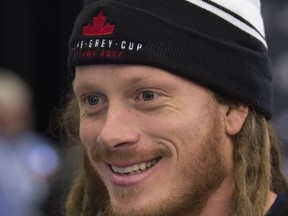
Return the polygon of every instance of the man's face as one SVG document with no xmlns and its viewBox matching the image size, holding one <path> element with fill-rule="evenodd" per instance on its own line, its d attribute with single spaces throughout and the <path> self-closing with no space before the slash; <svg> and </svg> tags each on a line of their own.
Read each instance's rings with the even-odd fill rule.
<svg viewBox="0 0 288 216">
<path fill-rule="evenodd" d="M 80 137 L 91 164 L 106 186 L 110 200 L 110 211 L 112 215 L 197 215 L 231 172 L 232 168 L 232 148 L 225 131 L 221 110 L 223 105 L 217 103 L 211 93 L 206 89 L 160 69 L 144 66 L 107 66 L 83 66 L 77 68 L 74 84 L 74 90 L 80 104 Z"/>
</svg>

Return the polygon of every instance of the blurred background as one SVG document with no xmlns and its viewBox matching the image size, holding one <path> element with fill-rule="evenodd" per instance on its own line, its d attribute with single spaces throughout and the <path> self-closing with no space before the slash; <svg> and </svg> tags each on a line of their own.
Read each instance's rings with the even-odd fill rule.
<svg viewBox="0 0 288 216">
<path fill-rule="evenodd" d="M 0 69 L 3 73 L 0 77 L 0 114 L 8 110 L 10 114 L 0 116 L 0 124 L 8 125 L 11 120 L 9 116 L 15 117 L 20 116 L 26 124 L 9 125 L 9 129 L 4 132 L 0 133 L 0 142 L 4 143 L 0 149 L 0 171 L 1 175 L 0 182 L 0 215 L 19 216 L 61 216 L 63 200 L 71 179 L 68 173 L 62 171 L 66 169 L 66 156 L 62 149 L 62 145 L 56 135 L 50 133 L 55 109 L 63 99 L 68 81 L 66 62 L 68 41 L 75 18 L 82 7 L 82 0 L 0 0 Z M 283 158 L 283 169 L 288 177 L 288 0 L 262 0 L 262 12 L 265 24 L 267 41 L 272 62 L 272 71 L 274 79 L 274 91 L 273 114 L 272 122 L 281 141 Z M 24 211 L 20 204 L 18 209 L 12 205 L 9 214 L 1 212 L 1 205 L 10 206 L 8 194 L 16 195 L 19 203 L 25 202 L 25 206 L 32 206 Z M 2 188 L 4 180 L 11 183 L 16 180 L 21 183 L 14 187 L 9 186 Z M 17 179 L 13 178 L 10 167 L 14 169 L 18 176 Z M 11 173 L 11 177 L 8 173 L 3 181 L 2 175 L 6 172 Z M 15 106 L 22 109 L 13 110 Z M 18 101 L 15 105 L 10 101 Z M 1 141 L 1 134 L 5 139 Z M 22 198 L 20 194 L 26 194 Z M 8 104 L 4 107 L 4 102 Z M 40 165 L 35 167 L 35 163 Z M 5 199 L 7 203 L 2 202 Z"/>
</svg>

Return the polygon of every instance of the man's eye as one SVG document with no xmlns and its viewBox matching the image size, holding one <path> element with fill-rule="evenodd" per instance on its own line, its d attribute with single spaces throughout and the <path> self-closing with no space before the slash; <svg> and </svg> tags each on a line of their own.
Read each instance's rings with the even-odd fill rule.
<svg viewBox="0 0 288 216">
<path fill-rule="evenodd" d="M 86 99 L 86 103 L 90 105 L 95 105 L 99 104 L 99 97 L 97 96 L 88 96 Z"/>
<path fill-rule="evenodd" d="M 155 93 L 151 91 L 142 91 L 140 96 L 142 100 L 146 101 L 150 101 L 154 99 L 155 97 Z"/>
</svg>

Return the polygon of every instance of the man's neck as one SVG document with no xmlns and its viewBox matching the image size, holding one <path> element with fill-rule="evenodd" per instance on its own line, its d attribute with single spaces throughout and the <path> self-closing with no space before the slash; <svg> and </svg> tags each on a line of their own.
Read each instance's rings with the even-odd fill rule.
<svg viewBox="0 0 288 216">
<path fill-rule="evenodd" d="M 269 192 L 268 195 L 266 204 L 264 208 L 264 213 L 266 214 L 272 206 L 275 201 L 277 197 L 277 195 L 275 193 L 271 192 Z"/>
<path fill-rule="evenodd" d="M 228 216 L 231 210 L 232 203 L 233 199 L 234 185 L 234 181 L 232 177 L 227 177 L 222 183 L 218 190 L 214 192 L 208 200 L 205 206 L 199 215 L 200 216 Z M 266 204 L 264 207 L 264 215 L 267 213 L 275 201 L 277 197 L 276 193 L 270 192 L 269 191 L 267 198 Z"/>
<path fill-rule="evenodd" d="M 214 192 L 208 200 L 205 206 L 199 215 L 200 216 L 224 216 L 229 215 L 229 213 L 231 209 L 233 197 L 234 185 L 234 181 L 232 177 L 228 176 L 222 183 L 218 189 Z"/>
</svg>

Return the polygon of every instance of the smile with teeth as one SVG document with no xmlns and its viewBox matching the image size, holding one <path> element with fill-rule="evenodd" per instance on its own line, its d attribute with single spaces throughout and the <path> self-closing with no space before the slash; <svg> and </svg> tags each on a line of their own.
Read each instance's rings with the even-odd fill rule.
<svg viewBox="0 0 288 216">
<path fill-rule="evenodd" d="M 112 166 L 110 166 L 113 172 L 122 175 L 128 175 L 132 174 L 139 173 L 148 169 L 154 166 L 159 160 L 160 159 L 156 159 L 149 161 L 150 162 L 135 164 L 134 165 L 127 167 L 119 167 L 111 165 Z"/>
</svg>

